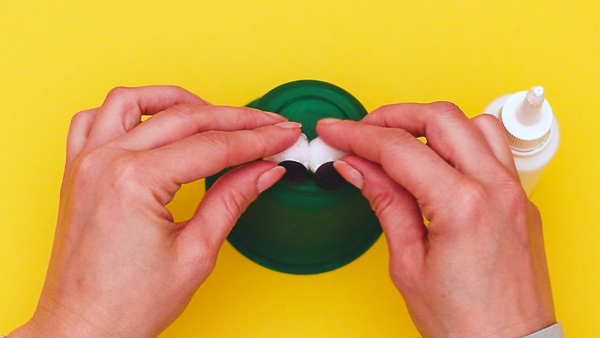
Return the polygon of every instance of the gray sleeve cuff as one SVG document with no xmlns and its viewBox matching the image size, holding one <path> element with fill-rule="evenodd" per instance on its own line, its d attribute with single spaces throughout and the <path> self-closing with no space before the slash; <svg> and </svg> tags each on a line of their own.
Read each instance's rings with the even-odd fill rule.
<svg viewBox="0 0 600 338">
<path fill-rule="evenodd" d="M 530 335 L 523 337 L 524 338 L 564 338 L 563 328 L 562 327 L 561 323 L 557 323 L 553 325 L 539 331 Z"/>
</svg>

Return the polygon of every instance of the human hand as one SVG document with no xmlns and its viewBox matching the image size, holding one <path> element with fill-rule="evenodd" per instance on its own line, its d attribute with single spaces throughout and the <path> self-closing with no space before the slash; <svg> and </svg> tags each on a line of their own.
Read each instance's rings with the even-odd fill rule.
<svg viewBox="0 0 600 338">
<path fill-rule="evenodd" d="M 67 156 L 55 242 L 43 291 L 35 314 L 29 322 L 11 334 L 10 338 L 27 337 L 147 337 L 158 335 L 184 310 L 196 290 L 212 271 L 218 252 L 228 233 L 248 204 L 283 175 L 285 170 L 270 162 L 258 161 L 240 167 L 222 176 L 205 195 L 192 219 L 184 222 L 174 222 L 170 212 L 165 208 L 181 185 L 216 173 L 227 167 L 245 163 L 280 152 L 294 143 L 300 134 L 299 126 L 278 115 L 247 108 L 218 107 L 208 104 L 191 93 L 176 87 L 145 87 L 141 88 L 117 88 L 110 93 L 101 107 L 79 113 L 73 118 L 67 142 Z M 141 115 L 156 115 L 140 124 Z"/>
<path fill-rule="evenodd" d="M 543 243 L 541 219 L 537 208 L 529 201 L 520 185 L 512 156 L 501 126 L 493 116 L 481 115 L 469 120 L 454 104 L 439 102 L 431 104 L 404 104 L 385 106 L 366 116 L 361 123 L 326 119 L 319 122 L 317 131 L 321 138 L 338 149 L 356 154 L 334 164 L 336 169 L 349 181 L 361 189 L 380 219 L 390 251 L 390 272 L 392 280 L 404 298 L 414 323 L 423 337 L 524 337 L 556 322 Z M 427 145 L 415 139 L 425 135 Z M 425 226 L 423 216 L 430 222 Z"/>
</svg>

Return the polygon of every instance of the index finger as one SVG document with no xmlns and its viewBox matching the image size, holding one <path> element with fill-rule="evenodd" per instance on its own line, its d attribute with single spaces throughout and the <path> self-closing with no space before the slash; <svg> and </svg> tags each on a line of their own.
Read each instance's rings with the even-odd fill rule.
<svg viewBox="0 0 600 338">
<path fill-rule="evenodd" d="M 92 149 L 115 139 L 125 134 L 139 124 L 142 115 L 152 115 L 171 107 L 180 104 L 208 105 L 208 103 L 190 92 L 182 88 L 174 86 L 149 86 L 133 88 L 118 87 L 111 90 L 98 112 L 85 146 L 85 149 Z"/>
<path fill-rule="evenodd" d="M 386 173 L 416 197 L 419 203 L 425 206 L 437 200 L 447 199 L 458 184 L 467 178 L 458 172 L 431 149 L 409 133 L 401 129 L 380 127 L 358 122 L 346 120 L 325 119 L 318 122 L 317 127 L 317 133 L 325 142 L 334 147 L 344 151 L 353 153 L 368 160 L 381 164 Z"/>
<path fill-rule="evenodd" d="M 168 180 L 163 183 L 185 184 L 217 173 L 225 168 L 249 162 L 278 153 L 291 146 L 300 136 L 300 124 L 292 122 L 285 122 L 275 125 L 269 125 L 250 130 L 228 131 L 209 131 L 191 136 L 165 146 L 147 151 L 143 156 L 151 162 L 146 168 L 152 168 L 152 172 L 148 173 L 159 180 Z"/>
<path fill-rule="evenodd" d="M 479 128 L 454 104 L 450 102 L 435 102 L 427 104 L 411 103 L 405 103 L 382 106 L 366 116 L 361 122 L 382 127 L 401 128 L 416 137 L 426 136 L 427 140 L 427 145 L 458 171 L 477 180 L 488 180 L 498 175 L 503 168 L 499 165 L 489 165 L 495 162 L 499 164 L 484 136 Z"/>
<path fill-rule="evenodd" d="M 177 105 L 162 111 L 118 139 L 113 143 L 129 150 L 136 151 L 142 151 L 160 147 L 180 140 L 195 134 L 211 130 L 230 131 L 253 129 L 267 125 L 286 121 L 284 116 L 273 113 L 264 112 L 246 107 L 233 107 L 209 105 L 205 106 L 191 105 Z"/>
</svg>

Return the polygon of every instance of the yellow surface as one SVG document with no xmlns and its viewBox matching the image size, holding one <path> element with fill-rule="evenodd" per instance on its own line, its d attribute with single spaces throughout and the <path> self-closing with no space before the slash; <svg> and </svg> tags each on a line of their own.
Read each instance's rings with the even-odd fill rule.
<svg viewBox="0 0 600 338">
<path fill-rule="evenodd" d="M 6 333 L 30 318 L 43 282 L 54 230 L 66 132 L 71 116 L 79 110 L 99 105 L 110 88 L 120 85 L 178 84 L 217 104 L 243 105 L 281 83 L 308 77 L 328 81 L 347 89 L 370 109 L 391 102 L 453 100 L 471 116 L 480 112 L 496 96 L 543 84 L 561 127 L 561 145 L 532 198 L 542 211 L 558 320 L 563 322 L 568 337 L 600 337 L 600 227 L 598 223 L 600 200 L 600 137 L 600 2 L 551 0 L 455 1 L 182 1 L 7 1 L 0 1 L 0 333 Z M 228 244 L 223 247 L 216 270 L 200 290 L 186 311 L 161 337 L 417 337 L 402 300 L 388 278 L 386 244 L 381 240 L 358 260 L 334 272 L 313 276 L 295 276 L 272 272 L 245 259 Z M 202 182 L 185 187 L 171 207 L 178 220 L 188 217 L 202 194 Z"/>
</svg>

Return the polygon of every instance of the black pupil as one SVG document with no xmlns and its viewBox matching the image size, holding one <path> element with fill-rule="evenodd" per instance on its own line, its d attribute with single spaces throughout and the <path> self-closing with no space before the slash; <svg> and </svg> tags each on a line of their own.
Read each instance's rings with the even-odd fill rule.
<svg viewBox="0 0 600 338">
<path fill-rule="evenodd" d="M 281 180 L 286 183 L 291 184 L 300 184 L 304 182 L 307 178 L 308 174 L 306 167 L 300 163 L 293 161 L 281 161 L 278 165 L 283 167 L 287 170 L 285 174 Z"/>
<path fill-rule="evenodd" d="M 327 162 L 319 167 L 315 174 L 315 182 L 319 188 L 329 191 L 336 190 L 342 187 L 346 182 L 344 178 L 340 175 L 334 167 L 332 162 Z"/>
</svg>

